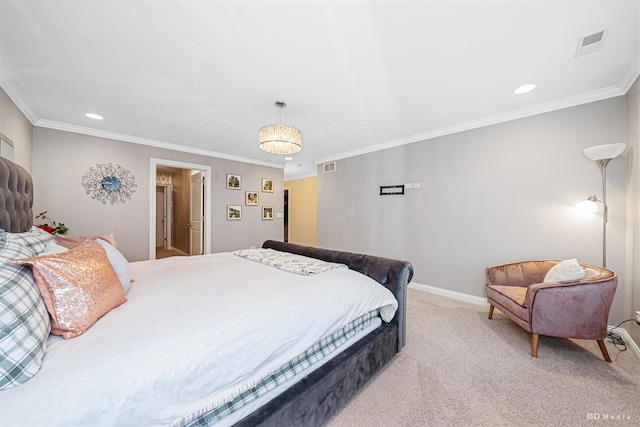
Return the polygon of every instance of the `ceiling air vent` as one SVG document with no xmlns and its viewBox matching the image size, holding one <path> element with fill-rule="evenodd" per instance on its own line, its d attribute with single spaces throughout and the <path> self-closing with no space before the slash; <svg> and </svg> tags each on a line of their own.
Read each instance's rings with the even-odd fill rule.
<svg viewBox="0 0 640 427">
<path fill-rule="evenodd" d="M 578 40 L 575 57 L 579 57 L 602 49 L 609 29 L 606 29 L 587 36 L 581 37 Z"/>
<path fill-rule="evenodd" d="M 324 163 L 323 165 L 323 169 L 324 173 L 332 172 L 336 170 L 336 162 L 331 162 L 327 163 Z"/>
</svg>

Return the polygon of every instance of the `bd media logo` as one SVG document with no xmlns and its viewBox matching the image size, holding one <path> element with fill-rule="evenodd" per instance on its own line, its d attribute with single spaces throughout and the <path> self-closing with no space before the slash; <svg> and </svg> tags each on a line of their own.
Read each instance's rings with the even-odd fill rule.
<svg viewBox="0 0 640 427">
<path fill-rule="evenodd" d="M 628 415 L 623 415 L 619 414 L 615 415 L 610 414 L 592 413 L 587 413 L 587 420 L 603 420 L 607 421 L 618 420 L 622 421 L 623 420 L 629 420 L 632 418 Z"/>
</svg>

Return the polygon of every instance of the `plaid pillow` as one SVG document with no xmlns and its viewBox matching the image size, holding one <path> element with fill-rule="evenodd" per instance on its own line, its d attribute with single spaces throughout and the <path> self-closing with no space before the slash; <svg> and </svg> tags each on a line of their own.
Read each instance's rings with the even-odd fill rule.
<svg viewBox="0 0 640 427">
<path fill-rule="evenodd" d="M 55 236 L 35 226 L 33 226 L 29 231 L 21 233 L 7 233 L 8 239 L 16 243 L 32 250 L 35 253 L 32 255 L 38 255 L 42 253 L 48 243 L 55 241 Z"/>
<path fill-rule="evenodd" d="M 30 268 L 26 266 L 18 266 L 8 263 L 6 260 L 34 256 L 33 251 L 8 238 L 9 233 L 0 229 L 0 390 L 14 387 L 24 383 L 38 373 L 46 350 L 46 343 L 50 330 L 50 320 L 44 301 L 37 288 Z"/>
</svg>

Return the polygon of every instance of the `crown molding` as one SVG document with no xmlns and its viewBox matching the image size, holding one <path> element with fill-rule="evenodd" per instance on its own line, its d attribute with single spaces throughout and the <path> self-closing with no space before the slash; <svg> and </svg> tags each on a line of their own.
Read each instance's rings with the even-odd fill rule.
<svg viewBox="0 0 640 427">
<path fill-rule="evenodd" d="M 47 120 L 39 120 L 33 126 L 51 129 L 116 140 L 170 150 L 194 154 L 258 165 L 276 168 L 283 169 L 283 165 L 222 153 L 191 147 L 159 141 L 151 139 L 136 137 L 128 135 L 85 127 L 67 124 L 65 123 Z"/>
<path fill-rule="evenodd" d="M 640 48 L 634 56 L 634 60 L 628 70 L 622 78 L 618 86 L 622 92 L 626 94 L 637 79 L 640 75 Z"/>
<path fill-rule="evenodd" d="M 617 85 L 612 86 L 520 109 L 422 133 L 318 159 L 315 161 L 316 165 L 328 162 L 361 155 L 470 130 L 553 111 L 598 101 L 626 94 L 640 74 L 640 49 L 636 54 L 633 63 Z M 35 126 L 124 141 L 133 143 L 206 156 L 283 169 L 283 165 L 227 154 L 149 139 L 136 137 L 53 121 L 41 119 L 33 110 L 5 67 L 0 62 L 0 86 L 30 122 Z"/>
<path fill-rule="evenodd" d="M 316 160 L 316 164 L 320 164 L 374 152 L 444 136 L 497 124 L 567 108 L 624 95 L 625 93 L 617 85 L 604 88 L 544 103 L 478 119 L 459 124 L 430 131 L 351 151 Z"/>
<path fill-rule="evenodd" d="M 31 123 L 33 125 L 40 119 L 34 112 L 26 100 L 19 88 L 15 83 L 13 79 L 1 62 L 0 65 L 0 86 L 23 114 Z"/>
<path fill-rule="evenodd" d="M 291 176 L 286 176 L 284 180 L 285 182 L 290 181 L 307 178 L 313 177 L 317 177 L 317 172 L 314 172 L 310 173 L 304 173 L 299 175 L 293 174 L 289 175 Z"/>
</svg>

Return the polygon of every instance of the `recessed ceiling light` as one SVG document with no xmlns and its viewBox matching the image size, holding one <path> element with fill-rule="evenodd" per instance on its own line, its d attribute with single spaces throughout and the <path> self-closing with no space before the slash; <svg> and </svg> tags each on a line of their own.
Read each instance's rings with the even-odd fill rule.
<svg viewBox="0 0 640 427">
<path fill-rule="evenodd" d="M 524 84 L 517 88 L 512 92 L 515 94 L 522 94 L 527 93 L 532 91 L 536 88 L 535 84 L 530 83 L 528 84 Z"/>
<path fill-rule="evenodd" d="M 293 157 L 285 157 L 284 159 L 287 161 L 289 161 L 293 160 Z"/>
<path fill-rule="evenodd" d="M 103 120 L 103 117 L 97 114 L 93 113 L 86 113 L 86 116 L 92 119 L 99 120 Z"/>
</svg>

